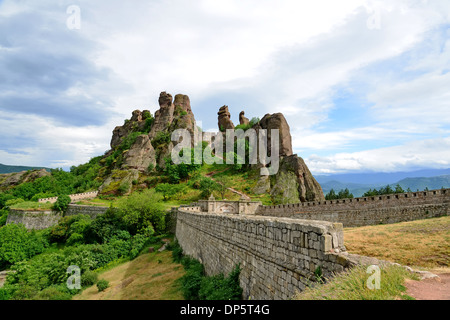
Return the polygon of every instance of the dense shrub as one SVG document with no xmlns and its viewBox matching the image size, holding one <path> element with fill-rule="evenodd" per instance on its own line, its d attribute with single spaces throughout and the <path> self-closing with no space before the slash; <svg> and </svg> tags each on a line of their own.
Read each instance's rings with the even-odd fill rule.
<svg viewBox="0 0 450 320">
<path fill-rule="evenodd" d="M 71 198 L 67 195 L 60 195 L 57 200 L 54 204 L 53 206 L 53 210 L 57 211 L 64 212 L 67 210 L 68 206 L 71 202 Z"/>
<path fill-rule="evenodd" d="M 48 242 L 46 238 L 42 236 L 42 233 L 34 231 L 28 231 L 23 224 L 9 224 L 0 228 L 0 268 L 3 268 L 20 261 L 28 259 L 38 254 L 43 252 L 48 245 Z"/>
<path fill-rule="evenodd" d="M 186 271 L 185 275 L 180 280 L 184 298 L 187 300 L 238 300 L 242 299 L 242 289 L 240 286 L 239 277 L 241 270 L 240 265 L 236 265 L 230 274 L 226 278 L 223 274 L 207 277 L 204 273 L 204 267 L 199 261 L 188 256 L 184 256 L 182 249 L 176 241 L 167 248 L 172 251 L 172 255 L 174 262 L 181 263 L 184 267 Z"/>
<path fill-rule="evenodd" d="M 98 275 L 96 272 L 89 270 L 88 270 L 82 274 L 81 277 L 81 286 L 84 288 L 89 287 L 97 283 L 98 279 Z"/>
<path fill-rule="evenodd" d="M 0 210 L 0 227 L 4 226 L 6 223 L 9 212 L 9 210 L 1 209 Z"/>
<path fill-rule="evenodd" d="M 33 298 L 35 300 L 71 300 L 72 296 L 70 291 L 69 291 L 65 285 L 53 285 L 51 286 L 46 288 L 36 294 Z"/>
<path fill-rule="evenodd" d="M 118 234 L 122 232 L 122 230 L 126 230 L 126 226 L 122 219 L 122 214 L 118 209 L 110 207 L 104 214 L 100 215 L 94 220 L 90 226 L 90 235 L 95 242 L 102 243 L 108 242 L 111 239 Z"/>
<path fill-rule="evenodd" d="M 238 264 L 226 278 L 223 274 L 209 277 L 203 277 L 198 294 L 200 300 L 238 300 L 242 299 L 242 289 L 239 283 L 240 267 Z"/>
<path fill-rule="evenodd" d="M 8 200 L 11 200 L 15 198 L 14 195 L 13 195 L 9 193 L 1 193 L 0 191 L 0 209 L 4 209 Z"/>
<path fill-rule="evenodd" d="M 109 282 L 107 280 L 103 279 L 102 279 L 98 281 L 97 284 L 98 291 L 101 292 L 105 290 L 109 287 Z"/>
<path fill-rule="evenodd" d="M 2 287 L 1 289 L 0 287 L 0 301 L 5 300 L 9 300 L 11 297 L 11 293 L 9 289 L 7 288 Z"/>
<path fill-rule="evenodd" d="M 176 184 L 161 183 L 156 186 L 155 190 L 163 195 L 164 202 L 170 199 L 177 194 L 181 193 L 184 189 L 185 187 L 184 185 Z"/>
<path fill-rule="evenodd" d="M 61 218 L 57 225 L 51 227 L 48 232 L 49 240 L 50 242 L 65 243 L 69 245 L 75 245 L 92 242 L 93 238 L 91 230 L 92 219 L 87 215 L 78 215 L 74 216 L 68 216 Z"/>
<path fill-rule="evenodd" d="M 186 271 L 185 275 L 181 279 L 181 283 L 182 287 L 183 295 L 186 300 L 199 300 L 199 292 L 201 288 L 202 280 L 204 276 L 204 269 L 202 264 L 196 260 L 189 258 L 184 258 L 182 261 Z"/>
<path fill-rule="evenodd" d="M 130 195 L 129 197 L 121 199 L 116 203 L 119 210 L 120 217 L 127 230 L 132 234 L 142 233 L 150 236 L 155 232 L 158 234 L 165 232 L 165 210 L 161 203 L 161 195 L 152 189 L 148 189 L 141 192 L 136 192 Z"/>
</svg>

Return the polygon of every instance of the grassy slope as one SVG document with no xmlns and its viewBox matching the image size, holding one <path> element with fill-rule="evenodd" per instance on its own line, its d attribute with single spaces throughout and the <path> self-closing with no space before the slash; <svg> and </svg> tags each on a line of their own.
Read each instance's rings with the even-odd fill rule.
<svg viewBox="0 0 450 320">
<path fill-rule="evenodd" d="M 352 228 L 345 228 L 344 233 L 344 242 L 349 252 L 378 258 L 423 269 L 440 270 L 448 270 L 450 263 L 450 217 L 446 217 L 422 220 L 386 225 L 382 225 Z M 366 285 L 369 276 L 366 272 L 366 267 L 355 268 L 348 273 L 340 274 L 327 283 L 313 288 L 309 288 L 294 298 L 301 300 L 376 300 L 413 299 L 405 294 L 405 279 L 418 279 L 401 267 L 392 266 L 381 268 L 381 290 L 369 290 Z"/>
<path fill-rule="evenodd" d="M 450 259 L 449 239 L 450 223 L 450 217 L 431 219 L 387 225 L 353 228 L 344 229 L 345 243 L 349 252 L 377 257 L 399 263 L 433 269 L 440 267 L 449 267 Z M 101 273 L 100 278 L 110 281 L 111 287 L 100 294 L 95 286 L 85 290 L 82 294 L 73 298 L 79 300 L 111 300 L 118 299 L 159 300 L 177 300 L 184 299 L 177 281 L 184 273 L 184 268 L 179 264 L 173 263 L 171 253 L 166 251 L 161 253 L 146 253 L 133 260 Z M 401 267 L 392 266 L 381 269 L 381 290 L 369 290 L 365 284 L 369 276 L 365 267 L 354 268 L 350 273 L 340 274 L 326 284 L 307 289 L 294 299 L 307 300 L 324 300 L 328 299 L 347 300 L 373 300 L 412 299 L 405 292 L 404 281 L 409 278 L 417 279 Z"/>
<path fill-rule="evenodd" d="M 171 251 L 165 251 L 160 253 L 156 252 L 143 254 L 131 261 L 122 264 L 109 270 L 105 271 L 100 274 L 99 279 L 105 279 L 110 282 L 110 287 L 100 293 L 95 285 L 83 291 L 81 294 L 74 296 L 73 300 L 182 300 L 183 296 L 179 284 L 177 280 L 183 276 L 185 272 L 183 266 L 172 261 L 172 255 Z"/>
<path fill-rule="evenodd" d="M 446 267 L 450 266 L 450 216 L 394 224 L 371 226 L 355 228 L 346 228 L 344 231 L 344 239 L 346 247 L 349 252 L 373 257 L 415 267 L 427 268 Z"/>
</svg>

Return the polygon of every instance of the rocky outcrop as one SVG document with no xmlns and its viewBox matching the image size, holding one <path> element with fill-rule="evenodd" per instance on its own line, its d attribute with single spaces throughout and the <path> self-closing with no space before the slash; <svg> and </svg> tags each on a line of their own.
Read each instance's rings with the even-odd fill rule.
<svg viewBox="0 0 450 320">
<path fill-rule="evenodd" d="M 4 174 L 0 174 L 0 189 L 5 189 L 16 186 L 22 183 L 32 182 L 37 179 L 42 177 L 51 175 L 52 174 L 45 169 L 41 169 L 39 170 L 23 171 L 15 173 Z"/>
<path fill-rule="evenodd" d="M 272 176 L 256 176 L 257 181 L 252 190 L 254 194 L 270 194 L 272 201 L 276 204 L 287 204 L 312 201 L 324 201 L 325 199 L 322 188 L 313 176 L 302 158 L 295 155 L 280 157 L 280 164 L 278 172 Z M 253 166 L 259 172 L 261 165 Z"/>
<path fill-rule="evenodd" d="M 135 142 L 128 151 L 127 150 L 123 156 L 124 158 L 122 168 L 126 168 L 135 169 L 144 172 L 148 169 L 151 164 L 155 167 L 156 165 L 155 151 L 151 143 L 149 136 L 144 134 L 137 137 Z"/>
<path fill-rule="evenodd" d="M 324 201 L 325 199 L 322 189 L 320 185 L 315 179 L 311 173 L 309 169 L 302 158 L 296 155 L 293 155 L 282 158 L 279 171 L 279 172 L 275 178 L 277 180 L 277 184 L 283 185 L 283 179 L 280 178 L 283 173 L 292 173 L 293 177 L 297 184 L 298 197 L 301 202 L 316 201 Z"/>
<path fill-rule="evenodd" d="M 165 168 L 165 158 L 170 157 L 174 144 L 171 140 L 171 133 L 177 129 L 186 129 L 192 134 L 198 134 L 195 118 L 191 108 L 190 100 L 187 95 L 178 94 L 174 97 L 166 92 L 161 92 L 159 99 L 159 108 L 149 123 L 150 111 L 133 111 L 131 119 L 125 121 L 124 125 L 115 128 L 111 142 L 112 150 L 107 153 L 106 157 L 116 157 L 113 162 L 104 160 L 109 164 L 110 174 L 105 177 L 104 183 L 101 188 L 102 193 L 108 194 L 119 188 L 123 191 L 134 183 L 139 183 L 140 174 L 147 174 L 155 167 Z M 280 159 L 278 172 L 270 176 L 259 176 L 259 170 L 263 165 L 250 165 L 251 170 L 257 169 L 258 174 L 252 177 L 253 183 L 253 192 L 257 194 L 269 193 L 274 203 L 292 203 L 318 200 L 324 200 L 323 191 L 308 169 L 303 159 L 293 153 L 290 128 L 283 114 L 279 113 L 265 115 L 258 123 L 251 127 L 257 131 L 266 129 L 268 136 L 268 151 L 271 155 L 271 129 L 278 129 L 280 146 L 279 155 Z M 218 112 L 218 123 L 220 131 L 235 128 L 228 108 L 225 104 Z M 250 123 L 243 110 L 239 115 L 239 125 L 247 125 Z M 130 145 L 130 136 L 136 139 Z M 194 142 L 192 138 L 192 148 Z"/>
<path fill-rule="evenodd" d="M 292 147 L 292 140 L 290 132 L 290 128 L 283 114 L 281 113 L 277 113 L 273 114 L 266 114 L 259 122 L 254 128 L 257 130 L 260 129 L 266 129 L 268 138 L 268 148 L 270 152 L 271 140 L 271 129 L 279 129 L 279 141 L 280 145 L 279 148 L 279 152 L 280 156 L 290 156 L 293 154 Z"/>
<path fill-rule="evenodd" d="M 223 132 L 226 130 L 230 129 L 234 129 L 235 127 L 232 121 L 231 120 L 231 116 L 227 106 L 224 106 L 220 108 L 218 114 L 218 122 L 219 130 Z"/>
<path fill-rule="evenodd" d="M 165 92 L 161 92 L 159 99 L 159 107 L 153 118 L 148 110 L 141 111 L 137 110 L 133 111 L 131 119 L 125 121 L 124 125 L 115 127 L 111 141 L 111 150 L 105 154 L 104 164 L 107 164 L 111 173 L 104 177 L 104 183 L 100 189 L 102 193 L 111 193 L 119 186 L 128 186 L 131 181 L 138 180 L 140 173 L 147 173 L 156 167 L 165 168 L 165 159 L 170 156 L 174 146 L 171 140 L 171 135 L 174 130 L 179 129 L 186 129 L 192 134 L 196 134 L 198 131 L 194 115 L 191 109 L 189 96 L 178 93 L 173 100 L 172 94 Z M 127 175 L 122 174 L 125 171 L 133 172 Z M 192 138 L 192 147 L 194 142 Z M 122 172 L 120 175 L 116 172 Z M 108 162 L 106 158 L 110 159 Z"/>
<path fill-rule="evenodd" d="M 242 110 L 239 115 L 240 126 L 241 125 L 248 125 L 250 123 L 249 119 L 244 116 L 245 114 L 244 110 L 243 112 Z"/>
<path fill-rule="evenodd" d="M 174 116 L 175 105 L 173 104 L 173 100 L 172 95 L 165 92 L 160 92 L 159 103 L 160 109 L 155 112 L 155 120 L 152 126 L 151 130 L 149 134 L 150 139 L 155 138 L 159 132 L 167 131 L 172 123 Z"/>
<path fill-rule="evenodd" d="M 191 135 L 196 134 L 198 131 L 194 115 L 191 109 L 190 100 L 187 95 L 177 94 L 173 102 L 174 106 L 173 120 L 168 128 L 169 131 L 172 132 L 177 129 L 187 129 Z M 193 138 L 192 141 L 193 144 Z"/>
<path fill-rule="evenodd" d="M 302 158 L 293 153 L 292 146 L 292 138 L 290 132 L 290 128 L 282 112 L 274 114 L 267 114 L 253 127 L 255 130 L 266 129 L 268 138 L 268 152 L 271 153 L 271 129 L 279 129 L 279 146 L 280 166 L 278 172 L 269 178 L 263 176 L 259 177 L 257 182 L 253 189 L 256 194 L 270 193 L 272 200 L 276 203 L 294 203 L 310 201 L 320 201 L 325 200 L 322 188 L 312 175 L 307 166 Z M 253 168 L 261 168 L 259 164 Z"/>
<path fill-rule="evenodd" d="M 124 138 L 128 136 L 132 132 L 137 132 L 145 130 L 146 123 L 144 115 L 146 113 L 150 114 L 150 111 L 146 110 L 143 111 L 137 110 L 132 111 L 132 116 L 130 120 L 126 120 L 123 126 L 119 126 L 115 127 L 110 144 L 111 148 L 113 149 L 119 146 L 122 142 Z"/>
</svg>

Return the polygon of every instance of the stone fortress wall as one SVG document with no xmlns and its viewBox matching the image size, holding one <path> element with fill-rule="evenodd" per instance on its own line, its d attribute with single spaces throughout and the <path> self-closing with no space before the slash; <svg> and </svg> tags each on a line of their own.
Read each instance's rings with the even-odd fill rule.
<svg viewBox="0 0 450 320">
<path fill-rule="evenodd" d="M 192 256 L 204 264 L 206 274 L 213 275 L 221 273 L 228 274 L 239 263 L 241 267 L 240 284 L 243 289 L 243 299 L 272 299 L 283 300 L 292 298 L 296 293 L 302 291 L 311 282 L 315 281 L 315 272 L 320 267 L 324 276 L 329 276 L 334 272 L 339 272 L 350 266 L 343 243 L 343 224 L 320 221 L 310 221 L 295 219 L 266 217 L 250 215 L 224 214 L 189 211 L 185 208 L 179 208 L 177 213 L 176 232 L 176 237 L 186 255 Z"/>
<path fill-rule="evenodd" d="M 71 197 L 72 202 L 81 201 L 79 200 L 93 199 L 97 197 L 98 193 L 98 191 L 91 191 L 93 192 L 88 192 L 76 194 L 69 195 L 70 199 Z M 58 197 L 49 197 L 51 198 L 47 198 L 39 199 L 38 202 L 41 203 L 48 203 L 46 202 L 54 203 L 57 201 Z"/>
<path fill-rule="evenodd" d="M 385 224 L 429 218 L 434 217 L 445 216 L 449 214 L 450 200 L 450 189 L 433 190 L 386 195 L 334 200 L 308 202 L 293 204 L 270 206 L 259 206 L 256 212 L 257 215 L 285 217 L 304 219 L 320 220 L 343 223 L 344 227 L 352 227 L 381 224 Z"/>
<path fill-rule="evenodd" d="M 240 284 L 244 291 L 244 298 L 285 300 L 293 297 L 296 293 L 302 291 L 310 283 L 315 281 L 315 272 L 320 267 L 322 274 L 326 277 L 357 264 L 356 260 L 374 261 L 370 258 L 347 254 L 344 244 L 343 227 L 369 225 L 407 221 L 449 215 L 450 189 L 436 190 L 361 198 L 272 206 L 257 205 L 250 201 L 215 201 L 214 198 L 178 208 L 173 208 L 172 212 L 176 217 L 176 236 L 185 254 L 192 256 L 202 262 L 208 275 L 231 272 L 235 265 L 241 264 Z"/>
<path fill-rule="evenodd" d="M 57 224 L 62 217 L 62 214 L 56 211 L 49 210 L 43 211 L 30 211 L 10 209 L 7 220 L 6 224 L 14 223 L 19 224 L 23 224 L 29 230 L 40 230 L 45 229 Z M 93 218 L 101 214 L 105 213 L 108 208 L 106 207 L 86 206 L 71 204 L 69 204 L 66 214 L 66 216 L 79 215 L 79 214 L 88 215 Z"/>
<path fill-rule="evenodd" d="M 62 216 L 59 212 L 49 210 L 45 211 L 28 211 L 22 210 L 10 209 L 7 219 L 6 224 L 16 223 L 17 224 L 22 224 L 29 230 L 42 230 L 50 227 L 58 223 Z"/>
</svg>

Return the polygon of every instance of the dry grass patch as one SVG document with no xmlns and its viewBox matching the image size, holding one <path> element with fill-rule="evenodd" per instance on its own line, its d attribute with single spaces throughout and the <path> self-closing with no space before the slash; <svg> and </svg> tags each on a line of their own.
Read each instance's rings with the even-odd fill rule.
<svg viewBox="0 0 450 320">
<path fill-rule="evenodd" d="M 380 268 L 380 289 L 369 289 L 367 285 L 370 274 L 367 274 L 367 266 L 358 266 L 346 272 L 341 273 L 337 275 L 325 284 L 319 284 L 313 287 L 306 288 L 303 292 L 296 295 L 293 300 L 411 300 L 412 298 L 406 294 L 405 279 L 411 279 L 418 280 L 417 276 L 410 273 L 405 269 L 399 266 L 389 265 Z"/>
<path fill-rule="evenodd" d="M 344 242 L 347 250 L 351 253 L 374 257 L 399 263 L 403 265 L 425 268 L 450 267 L 450 216 L 444 217 L 393 224 L 351 228 L 344 228 Z"/>
<path fill-rule="evenodd" d="M 172 259 L 172 255 L 170 251 L 165 251 L 161 253 L 144 254 L 131 261 L 127 262 L 110 270 L 103 272 L 98 278 L 108 280 L 111 286 L 103 292 L 98 292 L 96 286 L 92 286 L 73 298 L 73 300 L 182 300 L 183 297 L 178 280 L 184 275 L 183 265 L 174 263 Z"/>
</svg>

